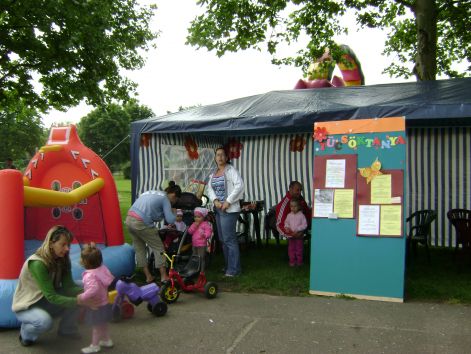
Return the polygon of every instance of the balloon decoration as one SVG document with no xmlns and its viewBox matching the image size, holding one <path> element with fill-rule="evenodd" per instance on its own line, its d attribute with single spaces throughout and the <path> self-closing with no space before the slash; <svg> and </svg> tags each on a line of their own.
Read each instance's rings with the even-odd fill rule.
<svg viewBox="0 0 471 354">
<path fill-rule="evenodd" d="M 198 147 L 195 141 L 191 136 L 187 136 L 185 140 L 185 141 L 184 145 L 188 153 L 189 158 L 192 160 L 197 160 L 199 157 L 198 151 Z"/>
<path fill-rule="evenodd" d="M 352 50 L 347 45 L 340 45 L 341 50 L 343 51 L 342 60 L 336 63 L 332 58 L 328 49 L 327 49 L 323 55 L 310 65 L 308 69 L 308 74 L 307 79 L 299 79 L 294 88 L 295 89 L 304 89 L 315 88 L 334 87 L 353 86 L 364 85 L 364 78 L 360 63 Z M 336 76 L 332 76 L 336 64 L 342 74 L 342 78 Z"/>
<path fill-rule="evenodd" d="M 316 127 L 315 131 L 314 129 L 313 138 L 314 140 L 319 142 L 320 143 L 327 139 L 328 132 L 327 131 L 325 127 Z"/>
<path fill-rule="evenodd" d="M 290 141 L 290 151 L 293 152 L 301 152 L 303 151 L 306 144 L 306 140 L 301 136 L 297 135 Z"/>
<path fill-rule="evenodd" d="M 152 136 L 152 134 L 146 133 L 145 133 L 141 135 L 140 140 L 140 146 L 143 147 L 149 147 Z"/>
<path fill-rule="evenodd" d="M 243 145 L 237 140 L 233 138 L 229 140 L 229 141 L 225 146 L 224 148 L 227 156 L 230 159 L 240 158 L 240 152 L 243 147 Z"/>
</svg>

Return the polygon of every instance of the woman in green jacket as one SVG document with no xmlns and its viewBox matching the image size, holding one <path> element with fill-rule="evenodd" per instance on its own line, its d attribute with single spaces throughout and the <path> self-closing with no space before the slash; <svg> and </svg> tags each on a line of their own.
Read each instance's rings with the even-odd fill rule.
<svg viewBox="0 0 471 354">
<path fill-rule="evenodd" d="M 80 340 L 77 324 L 79 309 L 78 305 L 85 305 L 93 307 L 94 303 L 82 303 L 77 295 L 83 291 L 73 282 L 71 270 L 71 263 L 69 255 L 70 245 L 73 237 L 69 230 L 62 226 L 54 226 L 49 230 L 43 243 L 39 249 L 25 261 L 21 270 L 18 284 L 13 299 L 12 308 L 21 324 L 19 340 L 23 346 L 29 346 L 35 343 L 39 335 L 51 329 L 54 317 L 61 317 L 57 335 Z"/>
</svg>

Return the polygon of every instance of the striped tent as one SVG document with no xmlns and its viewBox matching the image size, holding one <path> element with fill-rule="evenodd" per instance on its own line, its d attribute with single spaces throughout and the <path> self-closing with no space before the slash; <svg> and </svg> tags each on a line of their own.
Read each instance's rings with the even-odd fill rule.
<svg viewBox="0 0 471 354">
<path fill-rule="evenodd" d="M 286 192 L 290 181 L 298 179 L 304 186 L 304 195 L 308 202 L 312 201 L 313 152 L 312 132 L 314 122 L 381 117 L 405 116 L 408 140 L 407 201 L 407 214 L 423 209 L 435 209 L 438 213 L 438 219 L 432 231 L 432 244 L 439 246 L 454 246 L 455 233 L 445 215 L 450 208 L 471 208 L 471 78 L 438 81 L 321 89 L 277 91 L 196 108 L 164 116 L 133 122 L 131 126 L 132 192 L 134 198 L 149 189 L 159 189 L 166 176 L 167 160 L 164 150 L 170 146 L 182 148 L 189 136 L 200 150 L 213 148 L 235 138 L 241 143 L 240 157 L 231 161 L 241 173 L 246 185 L 245 200 L 264 200 L 266 210 L 277 203 Z M 293 141 L 302 142 L 302 149 L 292 149 Z M 200 167 L 193 171 L 205 171 Z"/>
</svg>

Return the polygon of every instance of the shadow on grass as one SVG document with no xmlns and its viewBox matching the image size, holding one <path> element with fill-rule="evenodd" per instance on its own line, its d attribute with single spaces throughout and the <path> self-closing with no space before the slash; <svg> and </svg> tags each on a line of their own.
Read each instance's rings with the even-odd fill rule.
<svg viewBox="0 0 471 354">
<path fill-rule="evenodd" d="M 406 301 L 425 301 L 451 303 L 471 304 L 471 257 L 462 252 L 458 252 L 455 257 L 454 250 L 446 248 L 432 247 L 430 250 L 430 262 L 427 261 L 426 253 L 422 247 L 419 247 L 417 255 L 411 254 L 407 260 L 405 290 L 406 288 Z"/>
<path fill-rule="evenodd" d="M 218 283 L 222 291 L 242 292 L 253 293 L 261 293 L 274 295 L 295 296 L 307 296 L 309 289 L 309 266 L 308 262 L 299 267 L 289 267 L 288 263 L 287 246 L 283 241 L 279 246 L 271 244 L 267 247 L 258 248 L 254 245 L 250 249 L 241 251 L 242 275 L 235 278 L 224 278 L 222 270 L 224 263 L 222 253 L 217 254 L 212 258 L 211 263 L 207 272 L 207 278 Z M 304 253 L 307 254 L 307 248 Z"/>
</svg>

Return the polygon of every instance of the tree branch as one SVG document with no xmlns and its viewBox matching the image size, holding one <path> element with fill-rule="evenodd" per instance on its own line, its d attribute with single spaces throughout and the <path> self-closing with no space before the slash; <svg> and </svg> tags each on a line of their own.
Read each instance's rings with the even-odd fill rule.
<svg viewBox="0 0 471 354">
<path fill-rule="evenodd" d="M 412 10 L 413 12 L 415 7 L 414 4 L 409 1 L 405 0 L 394 0 L 398 3 Z"/>
</svg>

